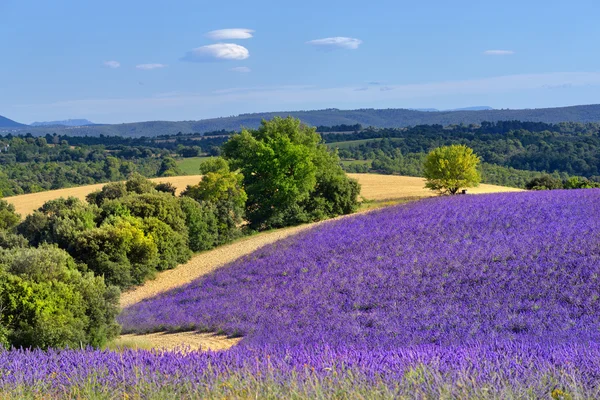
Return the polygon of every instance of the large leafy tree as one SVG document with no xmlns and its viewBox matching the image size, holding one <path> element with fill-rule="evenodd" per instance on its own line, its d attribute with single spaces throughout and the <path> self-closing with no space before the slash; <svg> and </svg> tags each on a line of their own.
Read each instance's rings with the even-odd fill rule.
<svg viewBox="0 0 600 400">
<path fill-rule="evenodd" d="M 14 228 L 19 222 L 20 218 L 18 214 L 16 214 L 14 205 L 10 204 L 4 200 L 0 200 L 0 230 L 10 230 Z"/>
<path fill-rule="evenodd" d="M 424 175 L 426 179 L 426 188 L 438 191 L 444 194 L 456 194 L 460 189 L 478 186 L 481 178 L 478 170 L 479 158 L 474 154 L 472 149 L 464 145 L 451 145 L 437 148 L 430 152 L 427 157 L 424 164 Z"/>
<path fill-rule="evenodd" d="M 243 177 L 240 173 L 230 171 L 228 163 L 219 157 L 205 162 L 201 164 L 200 171 L 204 175 L 201 181 L 196 185 L 188 186 L 182 194 L 185 197 L 191 197 L 202 205 L 213 204 L 218 223 L 218 236 L 216 244 L 221 244 L 229 241 L 239 235 L 240 231 L 239 227 L 243 220 L 246 202 L 248 197 L 243 187 Z"/>
<path fill-rule="evenodd" d="M 284 119 L 277 117 L 270 121 L 263 121 L 261 127 L 255 130 L 244 129 L 241 133 L 233 136 L 223 147 L 223 155 L 230 163 L 232 169 L 239 169 L 244 177 L 244 187 L 247 193 L 246 216 L 252 228 L 261 229 L 285 226 L 322 218 L 340 207 L 334 207 L 327 211 L 326 203 L 337 200 L 326 190 L 319 190 L 323 186 L 334 187 L 325 183 L 328 179 L 331 184 L 336 180 L 349 180 L 342 172 L 337 155 L 329 153 L 315 129 L 301 124 L 300 120 L 289 117 Z M 338 203 L 350 203 L 351 207 L 342 207 L 347 213 L 356 208 L 357 196 Z M 355 195 L 357 190 L 346 192 L 347 197 Z M 350 184 L 358 189 L 357 184 Z"/>
</svg>

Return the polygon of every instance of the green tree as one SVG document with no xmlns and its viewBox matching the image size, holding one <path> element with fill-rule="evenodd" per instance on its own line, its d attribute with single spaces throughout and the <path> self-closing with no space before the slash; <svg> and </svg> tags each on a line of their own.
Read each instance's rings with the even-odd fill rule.
<svg viewBox="0 0 600 400">
<path fill-rule="evenodd" d="M 188 186 L 181 196 L 190 197 L 197 201 L 201 204 L 210 203 L 215 206 L 218 223 L 218 228 L 219 236 L 216 244 L 221 244 L 229 241 L 240 235 L 239 227 L 243 220 L 245 206 L 247 198 L 247 195 L 242 186 L 243 182 L 243 176 L 239 173 L 230 171 L 227 162 L 221 159 L 214 159 L 202 163 L 200 169 L 204 175 L 201 181 L 196 185 Z"/>
<path fill-rule="evenodd" d="M 207 203 L 201 204 L 190 197 L 183 196 L 180 200 L 181 207 L 184 213 L 189 234 L 189 246 L 192 251 L 202 251 L 210 249 L 216 246 L 219 241 L 219 222 L 217 216 L 217 209 L 215 205 L 211 203 Z"/>
<path fill-rule="evenodd" d="M 322 207 L 322 203 L 331 200 L 332 196 L 322 196 L 318 190 L 319 184 L 318 179 L 328 177 L 328 172 L 320 169 L 334 169 L 336 173 L 343 174 L 337 156 L 326 157 L 328 150 L 314 129 L 301 124 L 300 120 L 289 117 L 285 119 L 277 117 L 270 121 L 264 121 L 258 130 L 244 130 L 239 134 L 233 136 L 223 147 L 224 156 L 230 163 L 232 169 L 242 171 L 244 185 L 248 198 L 246 205 L 246 216 L 252 228 L 261 229 L 291 225 L 321 218 L 326 212 L 310 207 Z M 357 199 L 349 198 L 348 203 L 356 203 Z M 322 197 L 322 202 L 315 198 Z"/>
<path fill-rule="evenodd" d="M 164 177 L 181 175 L 181 171 L 178 166 L 176 161 L 171 157 L 164 157 L 162 160 L 161 165 L 157 174 L 159 176 Z"/>
<path fill-rule="evenodd" d="M 151 193 L 155 191 L 155 187 L 154 183 L 143 176 L 139 174 L 135 173 L 129 178 L 125 184 L 126 188 L 129 193 L 136 193 L 138 194 Z"/>
<path fill-rule="evenodd" d="M 107 287 L 101 277 L 94 277 L 92 273 L 83 274 L 79 272 L 72 258 L 65 252 L 54 247 L 44 246 L 37 249 L 24 249 L 0 250 L 0 327 L 0 341 L 14 346 L 50 348 L 67 346 L 74 348 L 84 345 L 101 346 L 119 333 L 119 327 L 115 320 L 118 311 L 119 291 L 113 287 Z"/>
<path fill-rule="evenodd" d="M 480 181 L 480 174 L 478 170 L 478 166 L 480 161 L 470 148 L 464 145 L 451 145 L 437 148 L 430 152 L 427 157 L 424 164 L 424 175 L 426 179 L 425 187 L 434 190 L 438 191 L 443 194 L 456 194 L 460 189 L 478 186 Z"/>
<path fill-rule="evenodd" d="M 12 230 L 18 224 L 20 220 L 20 216 L 15 212 L 15 207 L 11 204 L 4 200 L 0 200 L 0 230 Z"/>
<path fill-rule="evenodd" d="M 526 189 L 531 190 L 546 190 L 563 189 L 563 182 L 559 179 L 547 174 L 535 178 L 526 183 Z"/>
</svg>

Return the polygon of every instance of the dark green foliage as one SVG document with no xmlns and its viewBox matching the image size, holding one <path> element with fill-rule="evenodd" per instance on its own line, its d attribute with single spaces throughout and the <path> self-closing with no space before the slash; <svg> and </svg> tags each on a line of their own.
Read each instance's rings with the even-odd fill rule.
<svg viewBox="0 0 600 400">
<path fill-rule="evenodd" d="M 99 276 L 103 276 L 107 283 L 123 288 L 142 283 L 155 274 L 156 268 L 160 261 L 156 244 L 150 236 L 144 233 L 142 220 L 132 218 L 124 218 L 116 217 L 101 226 L 84 232 L 77 237 L 75 244 L 75 253 L 80 261 L 86 264 L 89 269 Z"/>
<path fill-rule="evenodd" d="M 68 346 L 74 348 L 84 345 L 101 346 L 119 333 L 119 326 L 114 322 L 118 309 L 119 292 L 114 288 L 107 288 L 102 278 L 87 274 L 83 275 L 78 271 L 72 258 L 62 250 L 50 247 L 42 247 L 37 249 L 24 249 L 0 250 L 0 320 L 3 328 L 0 332 L 0 340 L 6 345 L 47 348 Z"/>
<path fill-rule="evenodd" d="M 203 179 L 196 185 L 188 186 L 182 194 L 185 197 L 191 197 L 202 205 L 209 204 L 213 204 L 218 222 L 218 237 L 215 244 L 222 244 L 232 240 L 241 235 L 239 227 L 243 221 L 244 212 L 247 196 L 242 186 L 243 180 L 243 176 L 239 173 L 230 171 L 227 162 L 221 158 L 217 158 L 203 162 L 200 167 L 201 172 L 204 174 Z"/>
<path fill-rule="evenodd" d="M 14 205 L 10 204 L 4 200 L 0 199 L 0 230 L 11 230 L 20 222 L 20 217 L 15 211 Z"/>
<path fill-rule="evenodd" d="M 164 182 L 166 183 L 160 183 L 155 186 L 155 189 L 160 192 L 167 193 L 168 193 L 174 196 L 176 193 L 176 187 L 172 184 L 168 182 Z"/>
<path fill-rule="evenodd" d="M 180 204 L 185 216 L 189 234 L 189 246 L 192 251 L 202 251 L 210 249 L 216 246 L 219 241 L 219 222 L 217 216 L 217 207 L 211 203 L 205 203 L 201 204 L 190 197 L 185 196 L 180 198 Z"/>
<path fill-rule="evenodd" d="M 127 192 L 140 194 L 151 193 L 155 191 L 155 184 L 146 178 L 139 174 L 135 174 L 127 180 L 126 185 L 125 183 Z"/>
<path fill-rule="evenodd" d="M 296 224 L 318 219 L 328 213 L 315 190 L 318 184 L 317 178 L 327 176 L 326 172 L 319 169 L 333 168 L 342 171 L 337 161 L 334 166 L 326 156 L 327 150 L 320 142 L 320 137 L 314 129 L 301 124 L 299 120 L 292 118 L 275 118 L 271 121 L 264 121 L 258 130 L 244 130 L 239 134 L 232 137 L 223 147 L 224 155 L 234 169 L 239 169 L 244 177 L 244 187 L 247 193 L 246 216 L 253 229 L 265 229 Z M 352 203 L 358 199 L 348 199 Z"/>
<path fill-rule="evenodd" d="M 18 232 L 27 238 L 31 245 L 36 246 L 44 242 L 49 243 L 55 243 L 64 249 L 70 249 L 70 246 L 75 242 L 75 238 L 84 231 L 95 227 L 99 211 L 97 207 L 88 205 L 76 198 L 72 197 L 67 199 L 61 198 L 49 201 L 43 205 L 40 209 L 29 215 L 26 218 L 18 227 Z"/>
<path fill-rule="evenodd" d="M 553 177 L 549 175 L 544 175 L 533 179 L 526 184 L 526 188 L 529 190 L 546 190 L 561 189 L 563 188 L 563 184 L 560 180 Z"/>
<path fill-rule="evenodd" d="M 143 231 L 153 240 L 157 247 L 158 255 L 158 262 L 155 269 L 164 270 L 174 268 L 179 264 L 187 262 L 191 256 L 191 252 L 188 246 L 187 231 L 185 235 L 174 231 L 171 227 L 157 218 L 151 217 L 143 220 Z"/>
<path fill-rule="evenodd" d="M 28 247 L 28 242 L 26 238 L 21 235 L 15 234 L 11 232 L 0 230 L 0 249 L 6 249 L 23 248 Z"/>
<path fill-rule="evenodd" d="M 141 219 L 154 217 L 166 223 L 176 232 L 183 234 L 187 232 L 184 215 L 177 198 L 167 193 L 153 192 L 155 193 L 135 194 L 119 199 L 107 201 L 103 204 L 102 211 L 103 218 L 113 215 L 129 215 L 141 218 Z"/>
<path fill-rule="evenodd" d="M 176 161 L 170 157 L 164 157 L 161 163 L 161 165 L 158 171 L 158 176 L 164 177 L 181 175 L 181 171 L 177 165 Z"/>
<path fill-rule="evenodd" d="M 110 200 L 117 199 L 123 197 L 127 195 L 127 188 L 125 184 L 121 182 L 116 182 L 112 183 L 109 183 L 103 186 L 103 187 L 100 191 L 92 192 L 86 196 L 86 200 L 91 204 L 96 204 L 97 206 L 101 206 L 105 200 Z"/>
</svg>

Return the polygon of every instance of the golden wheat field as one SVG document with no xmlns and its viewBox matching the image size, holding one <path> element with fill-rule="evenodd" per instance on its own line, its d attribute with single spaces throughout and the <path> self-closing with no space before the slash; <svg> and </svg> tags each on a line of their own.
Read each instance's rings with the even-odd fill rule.
<svg viewBox="0 0 600 400">
<path fill-rule="evenodd" d="M 430 197 L 436 195 L 429 190 L 424 188 L 424 179 L 416 177 L 370 174 L 348 174 L 353 178 L 357 179 L 362 187 L 361 194 L 365 199 L 378 201 Z M 4 199 L 14 205 L 18 213 L 25 216 L 42 206 L 46 202 L 53 199 L 72 196 L 83 200 L 91 192 L 101 189 L 104 184 L 94 184 L 85 186 L 55 190 L 9 197 Z M 178 193 L 184 190 L 187 185 L 197 184 L 201 178 L 201 175 L 192 175 L 188 176 L 182 176 L 150 179 L 156 183 L 171 182 L 177 189 Z M 469 193 L 487 193 L 513 191 L 517 191 L 521 189 L 483 184 L 477 188 L 469 189 Z"/>
<path fill-rule="evenodd" d="M 23 217 L 31 213 L 43 205 L 45 202 L 62 197 L 76 197 L 84 201 L 86 196 L 90 193 L 101 189 L 106 183 L 88 185 L 84 186 L 54 190 L 15 196 L 5 198 L 5 200 L 14 205 L 17 212 Z M 170 182 L 176 187 L 178 193 L 184 190 L 187 185 L 197 184 L 201 180 L 201 175 L 194 175 L 190 176 L 182 176 L 150 179 L 157 183 Z"/>
</svg>

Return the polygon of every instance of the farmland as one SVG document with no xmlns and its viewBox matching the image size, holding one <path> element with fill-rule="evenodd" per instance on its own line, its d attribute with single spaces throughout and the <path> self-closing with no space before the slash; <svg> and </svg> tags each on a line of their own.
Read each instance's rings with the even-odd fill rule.
<svg viewBox="0 0 600 400">
<path fill-rule="evenodd" d="M 363 187 L 361 192 L 363 197 L 369 200 L 385 200 L 412 199 L 432 196 L 434 194 L 424 188 L 424 182 L 423 178 L 368 174 L 349 174 L 350 177 L 356 178 Z M 78 187 L 7 197 L 6 201 L 15 206 L 17 212 L 23 216 L 28 215 L 50 200 L 62 197 L 74 197 L 84 200 L 89 193 L 101 189 L 105 184 L 98 184 Z M 188 185 L 197 184 L 201 178 L 199 174 L 174 177 L 156 178 L 150 180 L 157 183 L 169 182 L 176 186 L 179 194 Z M 475 193 L 483 193 L 509 191 L 514 191 L 519 189 L 483 184 L 469 191 Z"/>
<path fill-rule="evenodd" d="M 120 319 L 126 332 L 201 330 L 243 338 L 237 346 L 222 353 L 157 353 L 127 350 L 120 353 L 97 351 L 10 352 L 1 354 L 2 364 L 10 373 L 0 378 L 0 385 L 14 394 L 58 393 L 106 398 L 116 395 L 150 398 L 176 398 L 184 395 L 238 397 L 330 397 L 341 391 L 350 397 L 499 398 L 596 398 L 599 366 L 598 251 L 600 190 L 587 190 L 492 194 L 429 199 L 333 221 L 265 247 L 187 285 L 126 308 Z"/>
</svg>

